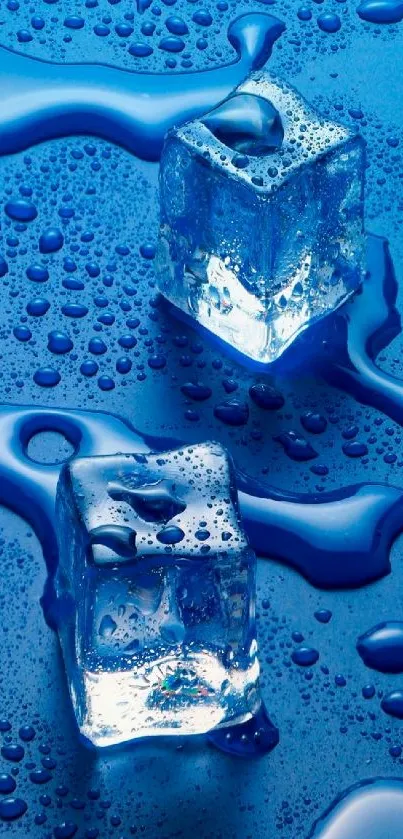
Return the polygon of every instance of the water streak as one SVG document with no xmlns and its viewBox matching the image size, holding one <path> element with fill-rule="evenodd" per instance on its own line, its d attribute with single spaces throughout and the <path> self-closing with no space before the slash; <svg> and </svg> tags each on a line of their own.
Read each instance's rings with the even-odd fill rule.
<svg viewBox="0 0 403 839">
<path fill-rule="evenodd" d="M 377 354 L 401 331 L 400 316 L 395 306 L 398 288 L 387 241 L 380 237 L 368 236 L 368 264 L 370 273 L 359 294 L 336 313 L 325 327 L 321 325 L 321 334 L 323 351 L 319 365 L 322 376 L 331 384 L 349 393 L 359 402 L 377 408 L 399 424 L 403 425 L 403 381 L 381 370 L 376 363 Z"/>
<path fill-rule="evenodd" d="M 89 134 L 96 135 L 123 146 L 135 155 L 147 160 L 158 160 L 166 131 L 174 125 L 199 116 L 227 97 L 250 71 L 262 67 L 270 56 L 273 44 L 285 28 L 281 21 L 270 15 L 259 13 L 248 13 L 239 17 L 229 25 L 227 36 L 236 53 L 236 59 L 227 66 L 198 71 L 164 74 L 133 72 L 102 64 L 59 64 L 41 60 L 0 47 L 0 154 L 12 153 L 51 138 L 75 134 Z"/>
<path fill-rule="evenodd" d="M 362 484 L 323 494 L 293 494 L 266 487 L 238 472 L 239 501 L 244 524 L 252 545 L 258 553 L 274 558 L 294 567 L 314 584 L 328 588 L 361 585 L 390 571 L 389 548 L 403 523 L 403 491 L 383 484 Z M 163 451 L 178 445 L 177 441 L 140 434 L 128 423 L 108 413 L 31 407 L 3 406 L 0 410 L 0 436 L 2 443 L 0 454 L 0 503 L 14 510 L 29 522 L 40 540 L 51 579 L 57 562 L 57 542 L 54 513 L 56 487 L 61 464 L 40 464 L 28 458 L 27 449 L 30 439 L 43 430 L 62 433 L 74 448 L 75 455 L 84 456 L 104 455 L 125 452 Z"/>
</svg>

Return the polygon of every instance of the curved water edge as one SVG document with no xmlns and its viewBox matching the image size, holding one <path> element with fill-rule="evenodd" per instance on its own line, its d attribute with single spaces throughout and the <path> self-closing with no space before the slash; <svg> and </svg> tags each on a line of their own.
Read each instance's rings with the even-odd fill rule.
<svg viewBox="0 0 403 839">
<path fill-rule="evenodd" d="M 247 13 L 235 19 L 228 27 L 227 36 L 236 53 L 234 61 L 226 66 L 198 71 L 159 74 L 147 72 L 135 72 L 97 63 L 59 64 L 41 60 L 0 46 L 0 155 L 14 153 L 48 139 L 75 134 L 95 135 L 122 146 L 138 157 L 151 161 L 159 160 L 165 134 L 173 126 L 201 115 L 226 98 L 251 70 L 261 68 L 270 56 L 273 44 L 286 27 L 279 19 L 263 13 Z"/>
<path fill-rule="evenodd" d="M 331 384 L 352 395 L 358 402 L 378 409 L 400 425 L 403 425 L 403 381 L 382 371 L 376 363 L 377 355 L 401 332 L 401 320 L 396 305 L 398 286 L 387 241 L 381 237 L 368 236 L 367 260 L 369 275 L 358 294 L 330 318 L 328 324 L 322 324 L 319 330 L 323 353 L 316 366 L 323 378 Z M 373 305 L 375 299 L 378 305 Z"/>
<path fill-rule="evenodd" d="M 401 836 L 403 817 L 403 780 L 398 778 L 376 778 L 362 781 L 350 787 L 338 797 L 315 823 L 306 839 L 386 839 L 390 837 L 397 839 Z"/>
</svg>

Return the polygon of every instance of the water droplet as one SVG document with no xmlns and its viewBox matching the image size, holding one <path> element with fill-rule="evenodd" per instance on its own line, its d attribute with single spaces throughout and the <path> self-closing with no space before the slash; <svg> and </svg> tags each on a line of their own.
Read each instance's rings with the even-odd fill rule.
<svg viewBox="0 0 403 839">
<path fill-rule="evenodd" d="M 27 804 L 23 799 L 17 798 L 5 798 L 0 801 L 0 818 L 4 821 L 12 821 L 21 817 L 27 811 Z"/>
<path fill-rule="evenodd" d="M 9 218 L 21 222 L 29 222 L 34 220 L 37 216 L 37 208 L 30 202 L 21 198 L 19 199 L 14 199 L 7 202 L 5 206 L 5 211 Z"/>
<path fill-rule="evenodd" d="M 400 22 L 403 18 L 403 2 L 400 0 L 364 0 L 359 6 L 357 10 L 359 16 L 364 20 L 372 23 L 385 24 L 390 24 Z"/>
<path fill-rule="evenodd" d="M 366 666 L 383 673 L 403 673 L 403 622 L 395 621 L 388 621 L 379 624 L 369 630 L 358 638 L 357 647 L 358 652 Z"/>
<path fill-rule="evenodd" d="M 215 417 L 227 425 L 234 426 L 240 426 L 244 425 L 248 422 L 249 414 L 249 408 L 246 402 L 245 402 L 232 398 L 221 403 L 215 406 L 214 411 Z"/>
<path fill-rule="evenodd" d="M 316 663 L 319 658 L 319 654 L 317 650 L 313 648 L 304 646 L 294 650 L 291 657 L 293 662 L 298 665 L 305 667 L 309 667 Z"/>
</svg>

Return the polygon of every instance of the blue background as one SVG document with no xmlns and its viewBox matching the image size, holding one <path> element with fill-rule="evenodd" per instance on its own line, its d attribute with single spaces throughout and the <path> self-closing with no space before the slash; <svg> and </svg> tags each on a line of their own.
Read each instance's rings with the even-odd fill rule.
<svg viewBox="0 0 403 839">
<path fill-rule="evenodd" d="M 123 416 L 144 431 L 192 441 L 214 438 L 228 446 L 239 466 L 273 485 L 299 492 L 336 488 L 361 481 L 381 481 L 403 486 L 400 427 L 393 421 L 307 374 L 276 376 L 275 384 L 286 399 L 282 410 L 264 413 L 248 399 L 248 387 L 265 376 L 248 372 L 191 329 L 180 324 L 157 303 L 152 260 L 142 258 L 139 248 L 157 239 L 157 165 L 141 162 L 120 148 L 94 138 L 72 137 L 48 141 L 25 152 L 0 158 L 2 205 L 24 185 L 31 189 L 38 216 L 21 234 L 3 212 L 1 219 L 4 255 L 11 269 L 1 280 L 0 382 L 3 402 L 101 409 Z M 363 665 L 355 649 L 357 636 L 382 620 L 401 619 L 401 539 L 394 542 L 391 575 L 358 591 L 319 592 L 292 570 L 270 560 L 259 560 L 257 605 L 263 692 L 270 715 L 280 729 L 280 744 L 269 756 L 250 762 L 228 758 L 196 739 L 139 744 L 122 750 L 96 753 L 85 749 L 78 741 L 56 636 L 45 624 L 39 601 L 46 576 L 40 546 L 24 521 L 2 508 L 0 660 L 1 672 L 0 715 L 10 721 L 13 742 L 19 742 L 19 726 L 32 724 L 36 733 L 18 767 L 17 791 L 29 806 L 23 818 L 2 828 L 7 836 L 52 837 L 54 827 L 67 819 L 78 825 L 77 837 L 97 826 L 102 837 L 229 837 L 307 836 L 314 821 L 339 792 L 362 778 L 401 774 L 401 758 L 389 755 L 390 746 L 401 746 L 401 724 L 380 711 L 380 692 L 402 686 L 400 678 L 371 672 Z M 401 275 L 403 202 L 400 151 L 402 142 L 401 81 L 403 71 L 402 26 L 378 26 L 360 21 L 354 3 L 308 3 L 313 19 L 301 22 L 296 12 L 301 3 L 221 3 L 176 2 L 156 3 L 140 16 L 132 2 L 99 0 L 93 9 L 80 2 L 1 2 L 0 44 L 27 54 L 60 62 L 98 61 L 132 69 L 176 72 L 190 66 L 195 70 L 227 63 L 234 55 L 225 35 L 228 23 L 242 11 L 259 10 L 274 14 L 288 26 L 273 50 L 270 67 L 291 82 L 324 113 L 360 125 L 369 147 L 366 198 L 367 229 L 388 237 L 398 279 Z M 64 227 L 65 247 L 50 258 L 50 280 L 42 286 L 27 279 L 26 268 L 38 259 L 37 243 L 44 226 Z M 322 479 L 311 471 L 312 462 L 295 463 L 272 437 L 291 428 L 308 438 L 329 471 Z M 235 396 L 249 402 L 250 416 L 246 426 L 230 429 L 214 417 L 214 406 L 228 396 L 222 381 L 230 379 L 237 385 Z M 167 54 L 158 45 L 170 14 L 180 15 L 188 24 L 185 53 L 175 55 L 176 67 L 166 67 Z M 59 436 L 45 432 L 30 443 L 30 456 L 43 462 L 69 455 L 68 445 Z M 290 662 L 296 630 L 321 654 L 311 672 Z M 154 50 L 150 56 L 134 59 L 113 27 L 132 14 L 130 41 L 148 41 Z M 179 387 L 196 376 L 214 391 L 207 402 L 189 405 Z M 305 433 L 299 416 L 309 409 L 337 418 L 318 436 Z M 49 330 L 67 330 L 75 346 L 69 354 L 55 357 L 46 347 Z M 399 335 L 379 358 L 381 368 L 399 377 L 403 345 Z M 368 445 L 368 455 L 352 460 L 342 452 L 344 430 L 357 425 L 356 439 Z M 57 762 L 49 782 L 40 787 L 28 778 L 44 757 L 43 744 Z M 45 366 L 57 367 L 62 378 L 55 388 L 43 389 L 32 380 L 36 369 Z M 74 258 L 84 290 L 72 292 L 63 286 L 65 256 Z M 321 31 L 315 19 L 325 11 L 339 14 L 341 29 L 333 34 Z M 44 317 L 31 317 L 25 312 L 29 300 L 44 295 L 51 305 Z M 60 310 L 68 302 L 80 302 L 88 308 L 88 315 L 72 322 Z M 194 11 L 207 5 L 214 22 L 202 32 L 191 19 Z M 28 343 L 18 341 L 12 332 L 25 316 L 33 337 Z M 88 342 L 93 336 L 103 338 L 107 349 L 100 357 L 88 353 Z M 91 357 L 99 364 L 99 372 L 91 379 L 79 372 L 82 362 Z M 86 25 L 76 32 L 63 22 L 72 13 L 82 15 Z M 116 373 L 116 360 L 124 355 L 133 360 L 128 375 Z M 137 345 L 125 351 L 116 340 L 129 332 L 136 335 Z M 313 616 L 319 607 L 332 610 L 331 622 L 323 626 Z M 97 382 L 101 373 L 112 377 L 116 387 L 104 392 Z M 375 698 L 365 701 L 360 691 L 368 682 L 376 687 Z M 92 29 L 106 17 L 110 33 L 100 37 Z M 153 36 L 143 36 L 139 30 L 146 20 L 157 25 Z M 97 320 L 105 309 L 116 317 L 110 328 Z M 58 210 L 74 207 L 75 217 L 65 224 Z M 157 355 L 166 360 L 159 370 L 150 368 L 148 358 Z M 37 31 L 30 22 L 34 14 L 44 18 L 44 27 Z M 92 277 L 85 265 L 98 264 L 100 275 Z M 126 257 L 114 252 L 123 243 L 131 250 Z M 0 770 L 9 772 L 14 765 L 1 758 Z M 100 799 L 88 798 L 90 788 L 100 789 Z M 345 687 L 334 684 L 337 673 L 345 676 Z M 200 50 L 196 41 L 205 36 L 209 46 Z M 95 235 L 89 242 L 80 238 L 87 229 Z M 129 318 L 141 321 L 136 328 L 125 325 Z M 41 812 L 47 814 L 43 825 L 34 821 Z M 48 807 L 39 801 L 43 794 L 51 796 Z M 397 455 L 393 463 L 384 462 L 387 453 Z"/>
</svg>

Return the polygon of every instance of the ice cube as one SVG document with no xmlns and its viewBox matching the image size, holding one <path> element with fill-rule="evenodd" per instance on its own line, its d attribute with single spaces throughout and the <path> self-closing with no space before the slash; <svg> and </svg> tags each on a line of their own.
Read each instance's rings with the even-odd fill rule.
<svg viewBox="0 0 403 839">
<path fill-rule="evenodd" d="M 293 87 L 263 71 L 253 73 L 220 105 L 201 118 L 168 132 L 162 157 L 160 175 L 161 219 L 158 265 L 160 291 L 170 302 L 243 354 L 265 365 L 277 359 L 303 329 L 338 306 L 358 287 L 363 277 L 364 251 L 363 216 L 363 191 L 365 160 L 364 140 L 352 130 L 318 115 Z"/>
<path fill-rule="evenodd" d="M 98 746 L 159 734 L 200 734 L 218 726 L 241 723 L 251 719 L 260 706 L 258 661 L 254 618 L 255 558 L 241 529 L 233 467 L 224 449 L 218 443 L 206 443 L 161 454 L 126 454 L 76 459 L 63 468 L 56 493 L 60 556 L 55 583 L 59 614 L 58 627 L 75 714 L 82 733 Z"/>
</svg>

